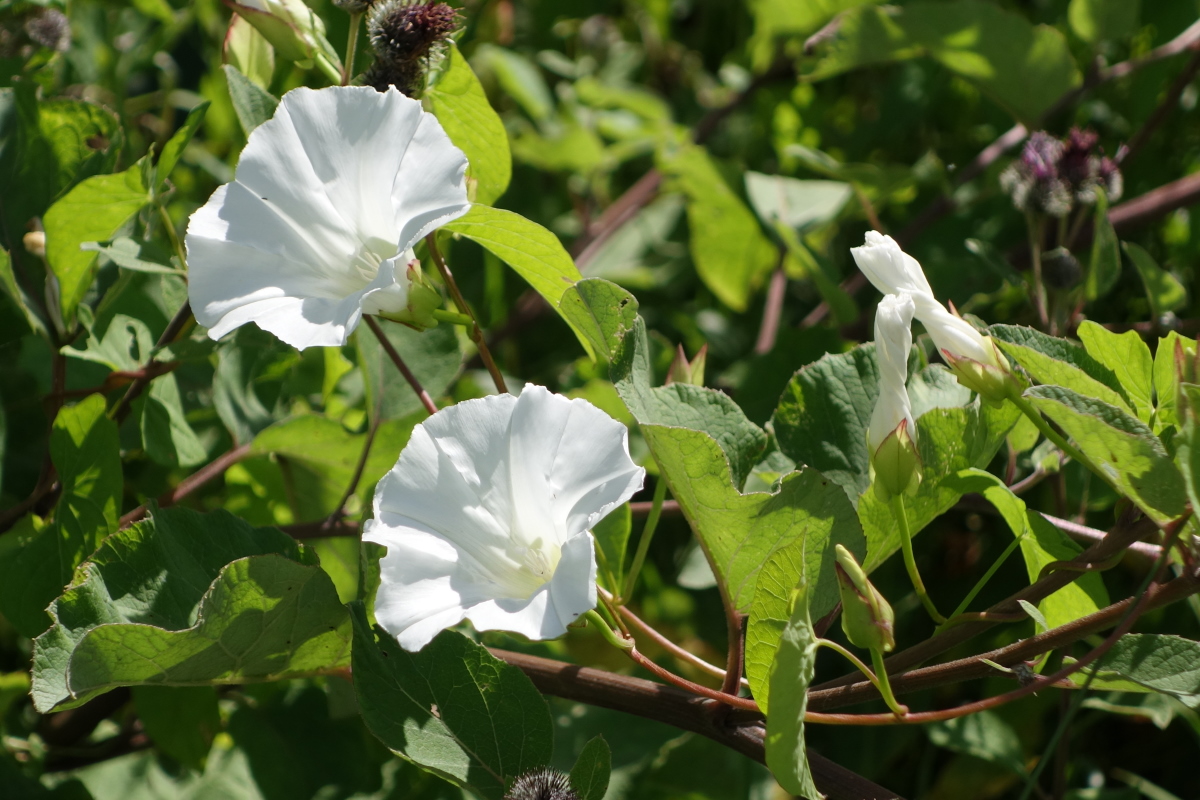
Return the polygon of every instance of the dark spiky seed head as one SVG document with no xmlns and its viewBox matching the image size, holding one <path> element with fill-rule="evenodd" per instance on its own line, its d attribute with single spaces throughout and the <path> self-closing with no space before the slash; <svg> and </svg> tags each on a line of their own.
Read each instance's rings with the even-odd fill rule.
<svg viewBox="0 0 1200 800">
<path fill-rule="evenodd" d="M 402 0 L 385 0 L 372 6 L 368 21 L 368 31 L 373 48 L 380 59 L 395 62 L 413 61 L 425 57 L 433 45 L 446 39 L 455 29 L 458 23 L 457 11 L 444 3 L 436 2 L 413 3 Z"/>
<path fill-rule="evenodd" d="M 580 800 L 572 788 L 568 776 L 548 768 L 542 768 L 517 777 L 503 800 Z"/>
<path fill-rule="evenodd" d="M 1083 275 L 1082 267 L 1073 254 L 1066 247 L 1060 247 L 1043 254 L 1043 272 L 1046 283 L 1054 289 L 1068 289 L 1078 284 Z"/>
</svg>

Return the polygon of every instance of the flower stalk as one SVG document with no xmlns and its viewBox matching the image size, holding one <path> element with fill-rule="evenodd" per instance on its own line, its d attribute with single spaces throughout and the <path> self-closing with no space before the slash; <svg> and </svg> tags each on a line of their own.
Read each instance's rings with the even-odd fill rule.
<svg viewBox="0 0 1200 800">
<path fill-rule="evenodd" d="M 456 305 L 462 314 L 470 320 L 469 337 L 477 347 L 480 357 L 492 378 L 496 388 L 501 393 L 509 393 L 505 381 L 490 352 L 478 322 L 458 286 L 437 244 L 435 236 L 431 233 L 425 237 L 431 256 L 438 268 Z"/>
<path fill-rule="evenodd" d="M 352 11 L 349 16 L 349 28 L 345 59 L 341 76 L 340 85 L 344 86 L 349 85 L 354 73 L 354 65 L 363 11 Z"/>
<path fill-rule="evenodd" d="M 900 533 L 904 564 L 915 591 L 922 604 L 936 624 L 940 625 L 945 623 L 946 619 L 937 609 L 928 594 L 918 569 L 913 551 L 911 531 L 907 516 L 903 495 L 897 494 L 893 498 L 890 504 L 892 513 L 897 523 Z"/>
<path fill-rule="evenodd" d="M 635 645 L 634 640 L 626 637 L 614 631 L 607 621 L 593 608 L 584 615 L 591 625 L 593 625 L 609 644 L 619 649 L 626 651 L 633 649 Z"/>
<path fill-rule="evenodd" d="M 619 605 L 631 597 L 654 535 L 662 510 L 667 488 L 665 479 L 660 475 L 656 482 L 650 513 L 643 527 L 636 552 L 628 575 L 620 597 L 615 599 Z"/>
</svg>

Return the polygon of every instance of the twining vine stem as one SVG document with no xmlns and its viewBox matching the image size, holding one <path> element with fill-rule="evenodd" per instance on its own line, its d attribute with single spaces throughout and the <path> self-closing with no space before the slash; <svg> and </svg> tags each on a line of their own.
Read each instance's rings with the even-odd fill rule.
<svg viewBox="0 0 1200 800">
<path fill-rule="evenodd" d="M 363 319 L 377 339 L 384 350 L 418 397 L 426 411 L 431 415 L 437 412 L 437 406 L 417 378 L 412 372 L 386 335 L 379 324 L 372 316 L 364 315 Z"/>
</svg>

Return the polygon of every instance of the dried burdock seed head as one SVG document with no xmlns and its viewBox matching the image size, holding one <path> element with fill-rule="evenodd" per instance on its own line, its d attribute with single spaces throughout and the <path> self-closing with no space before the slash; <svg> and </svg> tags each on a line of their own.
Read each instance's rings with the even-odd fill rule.
<svg viewBox="0 0 1200 800">
<path fill-rule="evenodd" d="M 384 0 L 372 6 L 368 20 L 368 32 L 373 48 L 380 59 L 392 62 L 414 61 L 425 57 L 433 46 L 443 41 L 456 29 L 458 22 L 457 12 L 447 4 L 434 2 L 409 2 L 405 0 Z"/>
<path fill-rule="evenodd" d="M 503 800 L 579 800 L 578 794 L 572 789 L 568 776 L 547 768 L 542 768 L 517 777 Z"/>
</svg>

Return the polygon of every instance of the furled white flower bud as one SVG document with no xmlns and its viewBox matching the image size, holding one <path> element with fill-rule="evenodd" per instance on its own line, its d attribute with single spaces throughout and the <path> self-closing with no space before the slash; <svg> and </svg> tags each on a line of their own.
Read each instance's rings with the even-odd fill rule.
<svg viewBox="0 0 1200 800">
<path fill-rule="evenodd" d="M 850 249 L 857 265 L 876 288 L 885 294 L 909 293 L 912 297 L 915 317 L 923 324 L 936 346 L 963 385 L 992 401 L 1000 401 L 1014 392 L 1024 390 L 1020 380 L 1014 375 L 1008 362 L 988 336 L 983 335 L 968 322 L 950 311 L 935 298 L 919 262 L 903 251 L 893 238 L 870 230 L 865 237 L 865 245 Z"/>
<path fill-rule="evenodd" d="M 915 490 L 921 479 L 921 464 L 916 445 L 917 430 L 906 386 L 908 357 L 912 347 L 911 324 L 914 314 L 914 302 L 907 292 L 885 296 L 879 305 L 875 321 L 875 340 L 879 374 L 879 394 L 868 429 L 871 474 L 876 493 L 885 503 L 894 496 Z"/>
</svg>

